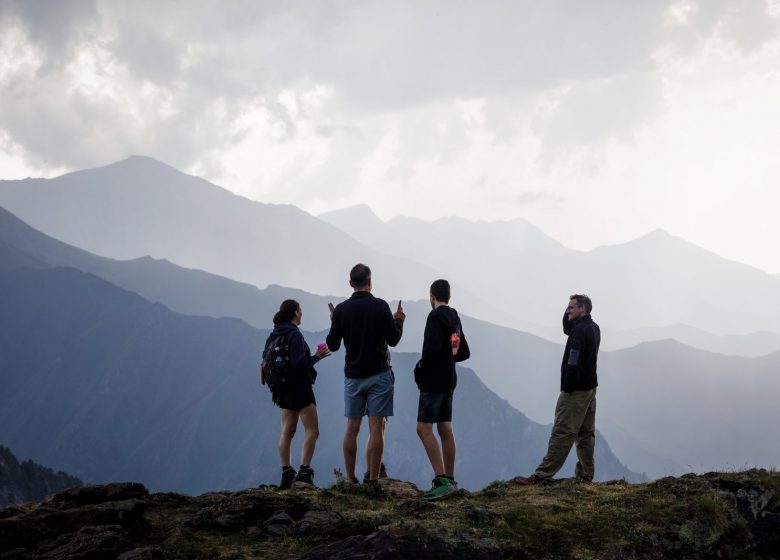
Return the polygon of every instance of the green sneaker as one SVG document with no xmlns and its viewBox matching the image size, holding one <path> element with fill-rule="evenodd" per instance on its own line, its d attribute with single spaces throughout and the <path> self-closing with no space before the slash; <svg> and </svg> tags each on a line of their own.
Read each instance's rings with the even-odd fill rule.
<svg viewBox="0 0 780 560">
<path fill-rule="evenodd" d="M 457 486 L 447 478 L 443 477 L 435 477 L 432 482 L 432 488 L 423 494 L 422 499 L 424 501 L 431 501 L 441 499 L 457 491 Z"/>
</svg>

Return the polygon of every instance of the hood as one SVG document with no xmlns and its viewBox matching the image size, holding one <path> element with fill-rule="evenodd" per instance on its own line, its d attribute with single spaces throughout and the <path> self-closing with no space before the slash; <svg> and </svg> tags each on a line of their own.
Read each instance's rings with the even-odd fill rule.
<svg viewBox="0 0 780 560">
<path fill-rule="evenodd" d="M 280 335 L 285 335 L 297 330 L 299 328 L 290 322 L 283 322 L 285 323 L 280 323 L 274 326 L 274 328 L 270 336 L 274 337 Z"/>
<path fill-rule="evenodd" d="M 453 308 L 444 305 L 437 308 L 432 311 L 433 315 L 444 325 L 449 329 L 453 330 L 456 329 L 460 322 L 458 314 Z"/>
</svg>

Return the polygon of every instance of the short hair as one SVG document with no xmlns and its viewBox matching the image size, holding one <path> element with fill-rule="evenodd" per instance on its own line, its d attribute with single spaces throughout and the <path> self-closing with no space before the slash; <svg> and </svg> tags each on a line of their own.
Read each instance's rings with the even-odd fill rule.
<svg viewBox="0 0 780 560">
<path fill-rule="evenodd" d="M 451 295 L 450 285 L 448 281 L 444 279 L 438 279 L 432 283 L 430 288 L 430 292 L 436 300 L 441 302 L 448 303 L 450 299 Z"/>
<path fill-rule="evenodd" d="M 291 322 L 295 315 L 295 313 L 300 307 L 299 303 L 295 300 L 289 299 L 283 301 L 280 306 L 279 311 L 274 314 L 273 321 L 274 325 L 287 322 Z"/>
<path fill-rule="evenodd" d="M 350 284 L 352 287 L 357 289 L 366 287 L 371 277 L 371 270 L 366 264 L 359 263 L 352 268 L 350 272 Z"/>
<path fill-rule="evenodd" d="M 592 302 L 589 296 L 581 294 L 575 294 L 570 296 L 570 300 L 572 299 L 576 300 L 578 304 L 585 307 L 587 313 L 590 313 L 592 310 Z"/>
</svg>

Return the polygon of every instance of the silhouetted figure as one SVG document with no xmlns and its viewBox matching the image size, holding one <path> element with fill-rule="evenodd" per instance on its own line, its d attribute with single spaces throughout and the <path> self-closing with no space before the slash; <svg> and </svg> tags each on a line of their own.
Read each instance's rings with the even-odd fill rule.
<svg viewBox="0 0 780 560">
<path fill-rule="evenodd" d="M 431 284 L 429 297 L 432 309 L 427 317 L 421 358 L 415 368 L 415 380 L 420 391 L 417 422 L 417 431 L 435 474 L 431 489 L 423 495 L 423 500 L 435 500 L 451 494 L 457 490 L 454 474 L 456 450 L 455 437 L 452 428 L 452 410 L 453 394 L 457 384 L 456 363 L 470 358 L 470 352 L 457 311 L 448 305 L 451 295 L 449 282 L 440 278 Z M 434 422 L 441 441 L 440 445 L 433 433 Z"/>
<path fill-rule="evenodd" d="M 343 338 L 345 347 L 345 372 L 344 393 L 347 424 L 343 444 L 346 480 L 357 483 L 355 472 L 358 434 L 364 414 L 369 416 L 369 437 L 366 451 L 370 484 L 377 481 L 384 449 L 384 418 L 393 415 L 394 378 L 390 365 L 388 345 L 396 346 L 401 338 L 405 316 L 400 300 L 396 312 L 392 313 L 387 303 L 371 294 L 372 284 L 370 267 L 358 263 L 350 272 L 350 285 L 354 291 L 351 297 L 334 308 L 330 303 L 331 327 L 326 339 L 328 348 L 332 351 L 337 351 Z"/>
<path fill-rule="evenodd" d="M 561 392 L 556 405 L 555 418 L 546 455 L 531 477 L 516 477 L 513 482 L 523 485 L 540 483 L 553 477 L 564 464 L 572 445 L 576 443 L 578 461 L 575 470 L 576 479 L 585 482 L 593 482 L 595 467 L 594 463 L 597 372 L 597 360 L 600 341 L 600 328 L 591 318 L 592 302 L 588 296 L 577 294 L 571 296 L 563 318 L 563 331 L 568 337 L 561 366 Z"/>
</svg>

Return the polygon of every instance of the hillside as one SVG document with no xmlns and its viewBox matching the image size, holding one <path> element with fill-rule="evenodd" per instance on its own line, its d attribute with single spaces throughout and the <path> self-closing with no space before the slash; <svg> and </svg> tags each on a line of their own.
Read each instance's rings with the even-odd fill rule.
<svg viewBox="0 0 780 560">
<path fill-rule="evenodd" d="M 60 471 L 56 472 L 31 461 L 19 461 L 9 449 L 0 444 L 0 508 L 11 504 L 40 501 L 46 496 L 73 487 L 81 486 L 82 482 L 78 479 Z"/>
<path fill-rule="evenodd" d="M 297 488 L 281 492 L 266 486 L 234 492 L 216 492 L 193 497 L 176 494 L 150 494 L 142 485 L 131 483 L 82 488 L 61 493 L 38 504 L 0 509 L 0 554 L 4 558 L 44 558 L 48 559 L 117 557 L 123 560 L 212 558 L 217 559 L 384 559 L 627 558 L 637 559 L 776 558 L 780 555 L 780 474 L 756 470 L 662 479 L 650 484 L 630 485 L 620 481 L 588 485 L 563 480 L 528 489 L 498 481 L 475 493 L 461 491 L 447 500 L 426 504 L 419 502 L 420 492 L 411 484 L 395 480 L 383 480 L 379 492 L 345 488 L 337 485 L 324 490 Z"/>
</svg>

